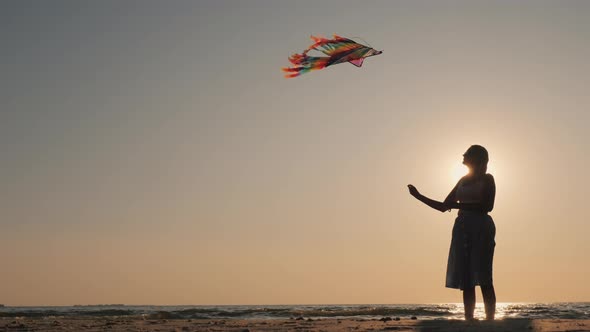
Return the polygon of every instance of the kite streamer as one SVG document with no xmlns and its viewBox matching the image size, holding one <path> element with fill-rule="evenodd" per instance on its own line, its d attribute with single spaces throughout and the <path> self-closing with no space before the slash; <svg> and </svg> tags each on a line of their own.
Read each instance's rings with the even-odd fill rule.
<svg viewBox="0 0 590 332">
<path fill-rule="evenodd" d="M 370 47 L 357 43 L 350 39 L 334 35 L 332 40 L 322 37 L 310 36 L 314 43 L 300 54 L 294 54 L 288 58 L 293 66 L 281 69 L 287 73 L 284 77 L 289 78 L 296 77 L 313 70 L 319 70 L 335 64 L 348 62 L 358 67 L 361 67 L 365 58 L 380 54 L 384 51 L 378 51 Z M 328 56 L 309 56 L 308 54 L 312 49 L 323 53 Z"/>
</svg>

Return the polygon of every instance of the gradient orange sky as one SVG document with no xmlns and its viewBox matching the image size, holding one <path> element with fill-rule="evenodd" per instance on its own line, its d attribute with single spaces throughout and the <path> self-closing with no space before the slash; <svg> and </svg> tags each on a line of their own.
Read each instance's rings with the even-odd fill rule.
<svg viewBox="0 0 590 332">
<path fill-rule="evenodd" d="M 0 146 L 2 153 L 0 200 L 0 260 L 2 264 L 0 302 L 7 305 L 136 304 L 332 304 L 461 302 L 461 293 L 444 287 L 446 263 L 455 212 L 441 214 L 422 205 L 407 193 L 408 182 L 430 197 L 442 200 L 455 184 L 462 154 L 472 143 L 486 146 L 498 188 L 493 215 L 497 229 L 494 274 L 498 301 L 590 301 L 589 220 L 584 200 L 590 196 L 589 124 L 590 120 L 590 2 L 580 1 L 214 1 L 48 2 L 6 1 L 0 5 Z M 368 59 L 360 69 L 346 63 L 290 80 L 283 79 L 280 68 L 288 65 L 287 56 L 308 47 L 310 34 L 361 37 L 384 54 Z"/>
</svg>

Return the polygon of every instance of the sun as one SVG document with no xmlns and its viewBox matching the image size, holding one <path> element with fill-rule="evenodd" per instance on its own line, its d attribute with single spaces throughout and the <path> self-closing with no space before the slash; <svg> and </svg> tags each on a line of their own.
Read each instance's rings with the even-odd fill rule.
<svg viewBox="0 0 590 332">
<path fill-rule="evenodd" d="M 463 164 L 456 164 L 451 170 L 451 174 L 453 182 L 458 182 L 462 177 L 468 173 L 468 167 Z"/>
<path fill-rule="evenodd" d="M 458 182 L 463 176 L 467 175 L 468 171 L 468 169 L 465 165 L 461 163 L 462 164 L 457 164 L 453 166 L 450 170 L 450 174 L 454 183 Z M 487 173 L 494 174 L 495 176 L 496 169 L 494 164 L 490 162 L 488 165 L 487 169 Z"/>
</svg>

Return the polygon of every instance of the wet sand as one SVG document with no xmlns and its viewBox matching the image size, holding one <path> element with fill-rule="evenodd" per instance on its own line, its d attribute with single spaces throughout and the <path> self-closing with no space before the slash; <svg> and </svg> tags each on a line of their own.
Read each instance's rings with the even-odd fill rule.
<svg viewBox="0 0 590 332">
<path fill-rule="evenodd" d="M 334 318 L 326 319 L 274 319 L 270 320 L 258 319 L 194 319 L 190 320 L 182 319 L 143 319 L 139 317 L 91 317 L 57 318 L 46 317 L 38 318 L 6 318 L 0 318 L 0 331 L 146 331 L 230 331 L 234 332 L 275 331 L 314 331 L 318 332 L 345 331 L 409 331 L 413 332 L 478 331 L 510 332 L 523 331 L 563 331 L 573 332 L 590 331 L 590 320 L 536 319 L 508 319 L 492 321 L 483 321 L 467 322 L 459 320 L 412 320 L 408 319 L 383 321 L 379 320 L 357 319 L 338 319 Z"/>
</svg>

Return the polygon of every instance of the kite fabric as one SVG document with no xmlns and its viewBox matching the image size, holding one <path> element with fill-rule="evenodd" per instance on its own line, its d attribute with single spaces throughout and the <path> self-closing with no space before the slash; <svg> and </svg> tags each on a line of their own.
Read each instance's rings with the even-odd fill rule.
<svg viewBox="0 0 590 332">
<path fill-rule="evenodd" d="M 348 62 L 358 67 L 361 67 L 365 58 L 380 54 L 384 51 L 378 51 L 370 47 L 358 43 L 350 39 L 334 35 L 332 40 L 321 37 L 311 36 L 311 38 L 314 42 L 312 45 L 300 54 L 294 54 L 288 59 L 294 66 L 281 69 L 288 74 L 284 77 L 289 78 L 296 77 L 313 70 L 317 70 L 325 68 L 332 65 L 341 63 Z M 326 57 L 320 56 L 310 56 L 306 54 L 312 50 L 319 51 L 327 55 Z"/>
</svg>

